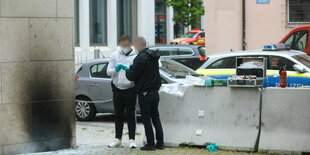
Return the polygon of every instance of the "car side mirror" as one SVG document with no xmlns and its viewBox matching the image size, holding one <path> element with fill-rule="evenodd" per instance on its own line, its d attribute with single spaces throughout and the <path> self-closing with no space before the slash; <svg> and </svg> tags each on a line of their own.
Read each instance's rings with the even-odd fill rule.
<svg viewBox="0 0 310 155">
<path fill-rule="evenodd" d="M 305 68 L 302 66 L 297 64 L 296 63 L 293 67 L 295 71 L 296 71 L 300 73 L 304 73 L 305 72 Z"/>
</svg>

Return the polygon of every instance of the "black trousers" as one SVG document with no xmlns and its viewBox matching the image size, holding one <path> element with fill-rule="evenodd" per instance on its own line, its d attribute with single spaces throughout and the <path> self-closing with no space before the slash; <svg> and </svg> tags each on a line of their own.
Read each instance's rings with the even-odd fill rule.
<svg viewBox="0 0 310 155">
<path fill-rule="evenodd" d="M 163 137 L 163 131 L 161 121 L 160 121 L 158 108 L 159 98 L 158 90 L 151 90 L 153 91 L 149 91 L 146 95 L 140 94 L 138 96 L 139 100 L 139 104 L 141 112 L 142 120 L 145 129 L 145 133 L 147 138 L 147 143 L 150 145 L 154 145 L 154 134 L 152 126 L 152 124 L 154 125 L 156 133 L 156 138 L 157 144 L 162 145 L 164 144 Z"/>
<path fill-rule="evenodd" d="M 129 139 L 135 139 L 136 125 L 136 115 L 135 111 L 137 94 L 135 92 L 134 88 L 132 88 L 125 90 L 121 90 L 115 87 L 113 83 L 112 82 L 113 98 L 115 113 L 115 129 L 116 133 L 115 138 L 121 139 L 123 134 L 124 116 L 125 111 L 126 111 L 126 115 L 129 135 Z"/>
</svg>

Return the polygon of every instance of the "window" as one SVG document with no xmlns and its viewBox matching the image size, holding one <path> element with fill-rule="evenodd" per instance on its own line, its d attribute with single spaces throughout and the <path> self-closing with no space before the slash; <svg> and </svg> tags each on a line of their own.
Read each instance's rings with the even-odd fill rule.
<svg viewBox="0 0 310 155">
<path fill-rule="evenodd" d="M 309 56 L 305 54 L 301 55 L 297 55 L 292 58 L 294 58 L 304 65 L 308 67 L 309 69 L 310 67 L 310 56 Z"/>
<path fill-rule="evenodd" d="M 178 55 L 192 55 L 193 53 L 192 49 L 188 48 L 178 48 Z"/>
<path fill-rule="evenodd" d="M 205 38 L 205 33 L 200 33 L 198 36 L 202 37 L 200 38 Z"/>
<path fill-rule="evenodd" d="M 161 0 L 155 0 L 155 43 L 164 43 L 168 42 L 166 40 L 166 8 L 165 1 Z"/>
<path fill-rule="evenodd" d="M 177 51 L 176 48 L 152 48 L 150 49 L 158 52 L 160 56 L 166 56 L 177 55 Z"/>
<path fill-rule="evenodd" d="M 289 45 L 290 48 L 295 50 L 304 51 L 306 49 L 308 41 L 309 32 L 307 31 L 298 31 L 294 33 L 285 41 L 285 44 Z"/>
<path fill-rule="evenodd" d="M 131 24 L 132 19 L 131 18 L 132 16 L 131 11 L 132 13 L 131 6 L 132 1 L 130 0 L 117 0 L 117 8 L 118 18 L 117 23 L 118 21 L 117 28 L 117 37 L 118 41 L 119 39 L 122 35 L 126 34 L 130 36 L 132 36 L 132 22 Z"/>
<path fill-rule="evenodd" d="M 296 70 L 292 67 L 296 64 L 290 60 L 287 59 L 282 57 L 275 56 L 271 56 L 270 61 L 270 65 L 268 65 L 268 69 L 274 70 L 278 70 L 284 66 L 287 66 L 285 67 L 286 69 L 286 70 L 290 71 L 294 71 Z"/>
<path fill-rule="evenodd" d="M 289 22 L 292 23 L 301 23 L 310 22 L 310 1 L 308 0 L 288 0 L 288 8 L 289 16 L 288 14 Z"/>
<path fill-rule="evenodd" d="M 212 64 L 205 69 L 228 69 L 235 68 L 236 64 L 236 58 L 234 57 L 230 57 L 228 58 L 224 58 L 217 61 Z"/>
<path fill-rule="evenodd" d="M 79 0 L 74 0 L 74 28 L 75 36 L 74 34 L 75 38 L 75 46 L 78 46 L 79 44 Z"/>
<path fill-rule="evenodd" d="M 107 4 L 106 0 L 91 0 L 89 1 L 90 9 L 90 44 L 106 44 L 107 42 L 107 27 L 106 23 L 107 19 L 107 13 L 106 9 Z"/>
<path fill-rule="evenodd" d="M 103 78 L 111 78 L 107 75 L 106 71 L 107 73 L 107 69 L 108 63 L 101 63 L 103 64 L 98 64 L 94 65 L 90 68 L 90 72 L 92 77 Z"/>
</svg>

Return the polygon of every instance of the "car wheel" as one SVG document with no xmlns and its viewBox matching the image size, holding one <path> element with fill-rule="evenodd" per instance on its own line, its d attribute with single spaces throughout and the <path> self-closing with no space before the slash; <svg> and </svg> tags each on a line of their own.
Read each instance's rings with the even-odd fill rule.
<svg viewBox="0 0 310 155">
<path fill-rule="evenodd" d="M 95 107 L 93 103 L 91 103 L 91 100 L 87 98 L 79 98 L 77 102 L 76 103 L 75 111 L 77 120 L 82 121 L 89 121 L 94 120 L 96 115 L 96 111 Z"/>
</svg>

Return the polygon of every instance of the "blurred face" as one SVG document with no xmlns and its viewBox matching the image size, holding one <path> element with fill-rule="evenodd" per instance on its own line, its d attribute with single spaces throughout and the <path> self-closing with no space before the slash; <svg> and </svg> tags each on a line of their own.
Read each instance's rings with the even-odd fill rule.
<svg viewBox="0 0 310 155">
<path fill-rule="evenodd" d="M 120 42 L 120 47 L 123 48 L 131 48 L 131 42 L 128 40 L 124 40 Z"/>
<path fill-rule="evenodd" d="M 145 48 L 141 43 L 135 42 L 134 44 L 134 48 L 139 52 L 143 50 Z"/>
</svg>

